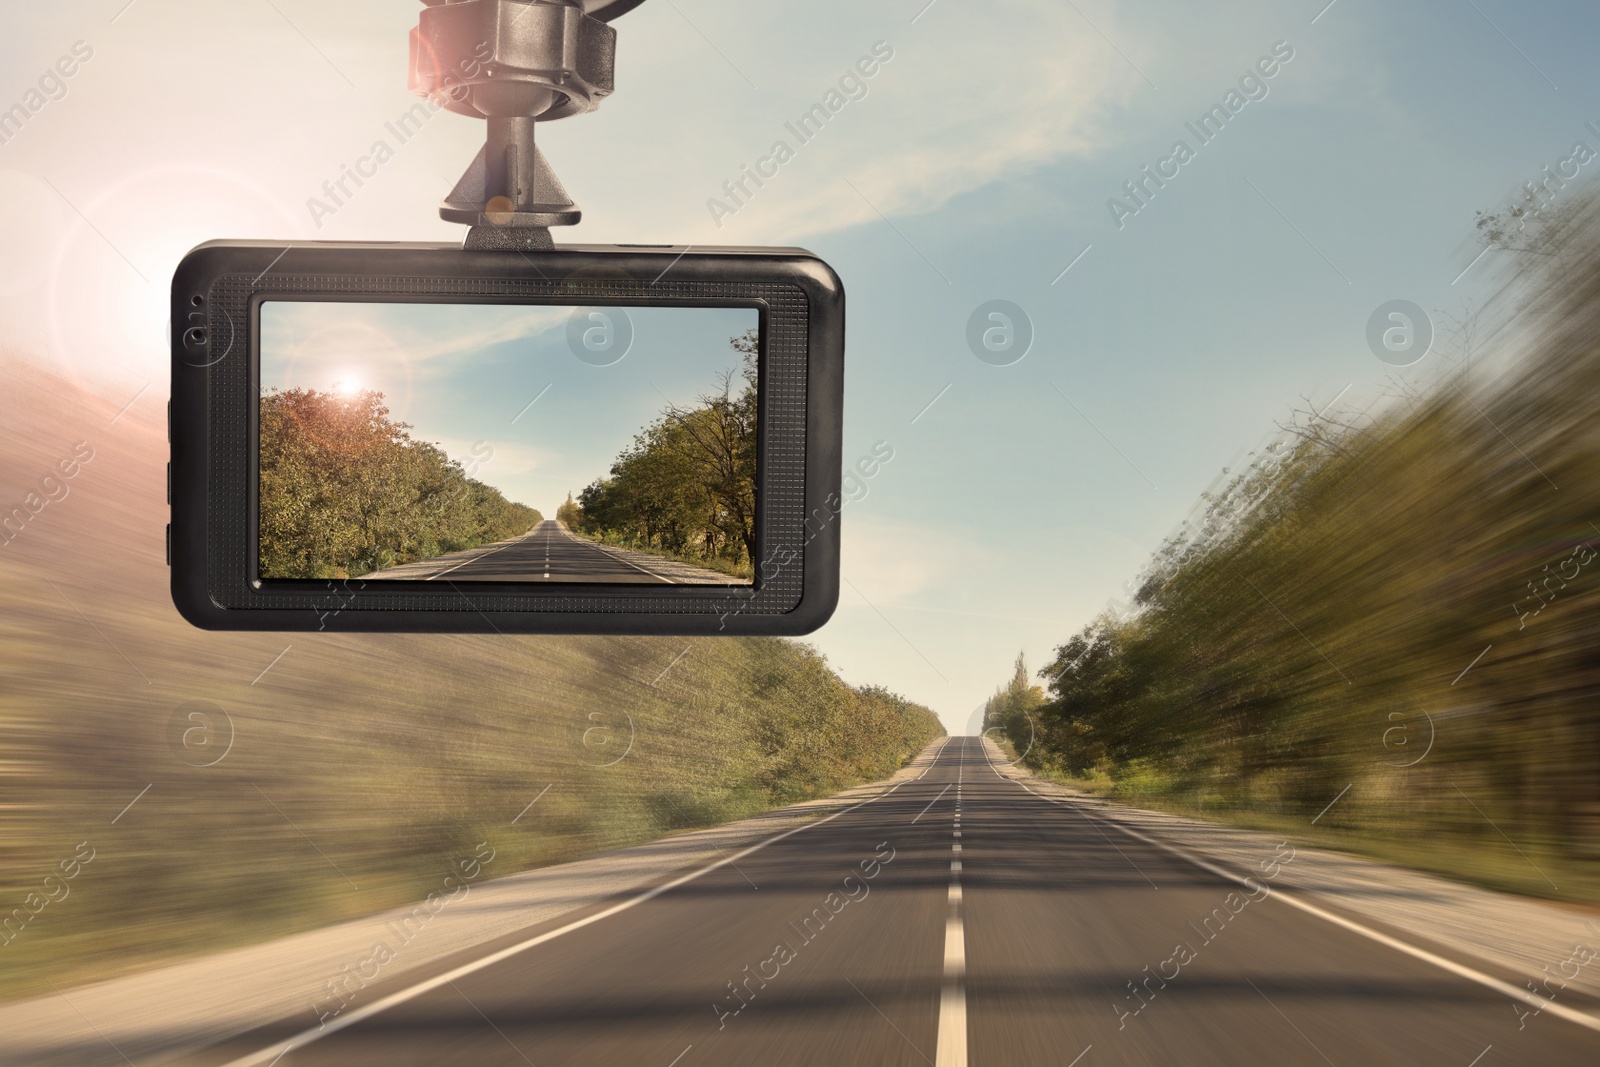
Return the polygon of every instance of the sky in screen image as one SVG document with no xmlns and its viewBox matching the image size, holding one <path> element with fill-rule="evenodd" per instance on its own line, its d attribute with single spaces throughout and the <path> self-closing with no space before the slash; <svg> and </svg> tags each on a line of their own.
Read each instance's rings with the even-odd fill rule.
<svg viewBox="0 0 1600 1067">
<path fill-rule="evenodd" d="M 568 343 L 573 308 L 493 304 L 448 305 L 269 301 L 262 305 L 261 385 L 264 390 L 297 388 L 336 393 L 382 392 L 392 420 L 410 424 L 413 439 L 437 444 L 473 476 L 551 518 L 565 497 L 608 475 L 612 462 L 667 406 L 694 407 L 701 396 L 721 392 L 723 374 L 733 371 L 737 391 L 741 358 L 728 342 L 759 325 L 758 312 L 747 308 L 577 308 L 581 330 L 615 330 L 607 351 L 580 360 Z M 633 338 L 622 358 L 616 356 L 626 316 Z M 591 320 L 590 313 L 613 316 L 609 323 Z"/>
<path fill-rule="evenodd" d="M 1561 168 L 1579 141 L 1600 152 L 1600 4 L 1498 0 L 1240 0 L 1236 2 L 1060 0 L 825 0 L 804 4 L 682 0 L 646 3 L 620 21 L 616 92 L 593 114 L 540 126 L 538 143 L 585 217 L 556 241 L 806 246 L 835 268 L 847 288 L 845 463 L 886 442 L 895 454 L 843 514 L 841 606 L 812 641 L 852 683 L 886 685 L 934 708 L 959 732 L 1024 651 L 1034 668 L 1108 605 L 1220 474 L 1270 437 L 1293 405 L 1360 413 L 1454 354 L 1447 318 L 1494 293 L 1504 262 L 1476 241 L 1476 213 L 1504 211 L 1525 185 Z M 18 6 L 0 46 L 8 102 L 80 37 L 96 50 L 68 88 L 0 151 L 0 313 L 14 346 L 121 405 L 142 388 L 158 403 L 169 382 L 166 287 L 182 254 L 208 239 L 462 241 L 435 209 L 483 144 L 483 124 L 440 110 L 402 144 L 388 128 L 418 103 L 405 89 L 406 41 L 421 5 L 384 0 L 203 5 L 143 0 L 115 21 L 115 4 Z M 495 382 L 479 415 L 458 406 L 471 392 L 411 393 L 409 404 L 437 404 L 447 423 L 427 431 L 423 408 L 395 407 L 425 435 L 459 445 L 492 439 L 508 485 L 543 510 L 603 471 L 630 431 L 567 456 L 507 423 L 546 383 L 526 364 L 511 389 Z M 1373 311 L 1397 299 L 1436 313 L 1437 350 L 1412 368 L 1381 363 L 1366 341 Z M 1007 367 L 978 359 L 966 339 L 972 313 L 996 298 L 1018 305 L 1033 324 L 1031 350 Z M 801 140 L 789 129 L 864 59 L 882 55 L 820 132 Z M 581 421 L 606 409 L 577 403 L 587 374 L 552 330 L 569 402 L 533 412 Z M 330 214 L 324 187 L 385 140 L 392 154 Z M 773 178 L 737 185 L 782 139 L 793 153 Z M 1233 92 L 1242 101 L 1219 134 L 1189 129 Z M 635 375 L 649 367 L 645 330 L 615 372 Z M 727 327 L 708 330 L 708 370 L 725 365 Z M 646 383 L 618 429 L 660 409 Z M 1600 172 L 1594 159 L 1576 166 L 1579 183 Z"/>
</svg>

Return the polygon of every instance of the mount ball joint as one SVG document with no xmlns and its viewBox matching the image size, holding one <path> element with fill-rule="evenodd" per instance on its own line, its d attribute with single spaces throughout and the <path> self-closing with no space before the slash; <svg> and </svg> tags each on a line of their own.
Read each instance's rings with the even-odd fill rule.
<svg viewBox="0 0 1600 1067">
<path fill-rule="evenodd" d="M 614 89 L 616 31 L 606 23 L 638 5 L 643 0 L 424 0 L 427 5 L 411 35 L 410 90 L 438 101 L 450 112 L 487 120 L 486 145 L 440 206 L 441 218 L 470 226 L 467 248 L 552 249 L 549 227 L 575 225 L 582 216 L 536 145 L 536 124 L 593 111 Z"/>
</svg>

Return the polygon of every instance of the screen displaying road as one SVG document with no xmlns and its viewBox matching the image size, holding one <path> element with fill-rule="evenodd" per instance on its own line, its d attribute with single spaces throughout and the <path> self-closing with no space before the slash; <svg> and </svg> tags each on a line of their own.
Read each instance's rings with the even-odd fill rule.
<svg viewBox="0 0 1600 1067">
<path fill-rule="evenodd" d="M 755 308 L 663 308 L 480 304 L 404 304 L 271 301 L 261 311 L 259 507 L 259 576 L 264 580 L 342 579 L 625 584 L 751 584 L 756 546 L 759 314 Z"/>
</svg>

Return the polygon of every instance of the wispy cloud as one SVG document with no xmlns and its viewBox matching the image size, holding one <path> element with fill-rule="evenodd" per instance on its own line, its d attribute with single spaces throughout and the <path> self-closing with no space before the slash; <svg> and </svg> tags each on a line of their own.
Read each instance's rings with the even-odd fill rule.
<svg viewBox="0 0 1600 1067">
<path fill-rule="evenodd" d="M 425 305 L 339 304 L 335 315 L 327 304 L 271 302 L 264 306 L 262 316 L 262 348 L 276 366 L 294 366 L 300 379 L 316 385 L 318 375 L 341 374 L 351 364 L 397 362 L 404 364 L 412 378 L 448 373 L 455 362 L 476 357 L 497 346 L 533 339 L 564 326 L 571 309 L 500 305 Z"/>
<path fill-rule="evenodd" d="M 955 198 L 1043 163 L 1098 151 L 1116 135 L 1110 118 L 1134 93 L 1151 91 L 1143 79 L 1080 14 L 1054 0 L 1008 0 L 984 11 L 984 25 L 1011 27 L 1009 32 L 973 33 L 970 14 L 935 8 L 913 26 L 906 21 L 855 12 L 840 15 L 833 31 L 792 49 L 763 49 L 762 95 L 727 89 L 716 106 L 722 121 L 708 128 L 672 127 L 674 166 L 653 171 L 648 217 L 616 220 L 650 231 L 660 230 L 663 210 L 678 216 L 673 232 L 692 225 L 695 240 L 782 241 L 877 221 L 878 216 L 846 180 L 891 218 L 930 211 Z M 884 41 L 895 53 L 865 84 L 866 94 L 845 106 L 804 144 L 789 127 L 830 92 L 859 56 L 868 55 L 875 41 Z M 720 230 L 706 205 L 727 180 L 772 151 L 776 141 L 787 141 L 796 157 Z M 1100 4 L 1083 4 L 1098 28 L 1118 40 L 1138 65 L 1150 70 L 1155 53 L 1133 33 L 1119 33 L 1116 10 Z M 765 10 L 748 5 L 721 18 L 723 35 L 754 47 L 772 28 Z M 633 158 L 650 157 L 655 139 L 643 129 L 636 138 L 630 124 L 628 141 Z M 952 82 L 952 70 L 977 74 Z"/>
</svg>

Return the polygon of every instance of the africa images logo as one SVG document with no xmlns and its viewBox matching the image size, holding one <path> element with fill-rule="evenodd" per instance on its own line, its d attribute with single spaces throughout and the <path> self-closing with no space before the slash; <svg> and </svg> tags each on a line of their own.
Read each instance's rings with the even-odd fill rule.
<svg viewBox="0 0 1600 1067">
<path fill-rule="evenodd" d="M 1198 157 L 1199 150 L 1217 138 L 1232 119 L 1241 113 L 1249 103 L 1264 100 L 1270 93 L 1269 83 L 1296 54 L 1294 48 L 1285 40 L 1273 45 L 1269 54 L 1261 57 L 1221 99 L 1196 119 L 1185 123 L 1185 127 L 1196 138 L 1193 147 L 1186 138 L 1178 139 L 1167 156 L 1141 169 L 1139 176 L 1122 184 L 1127 201 L 1114 197 L 1108 199 L 1107 205 L 1112 221 L 1119 230 L 1125 228 L 1127 219 L 1137 214 L 1153 200 L 1156 193 L 1179 175 L 1182 167 Z"/>
</svg>

